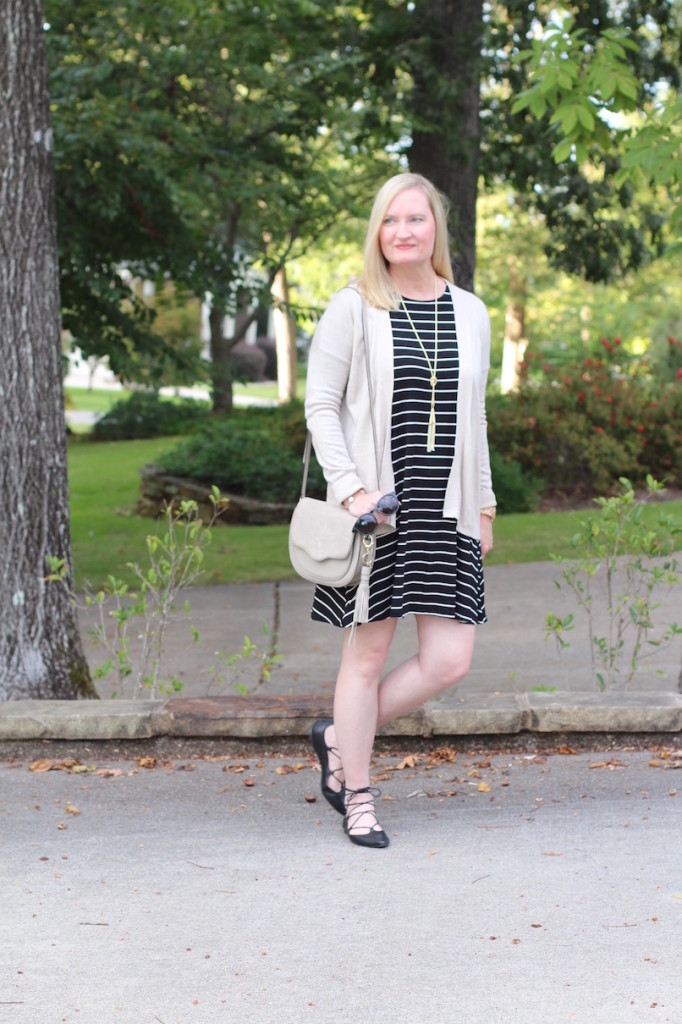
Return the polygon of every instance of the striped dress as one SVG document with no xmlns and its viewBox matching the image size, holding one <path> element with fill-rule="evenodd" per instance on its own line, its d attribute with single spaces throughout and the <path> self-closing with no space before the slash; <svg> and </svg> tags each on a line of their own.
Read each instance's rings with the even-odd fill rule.
<svg viewBox="0 0 682 1024">
<path fill-rule="evenodd" d="M 431 398 L 430 369 L 404 309 L 390 312 L 393 337 L 394 359 L 394 385 L 391 428 L 391 445 L 396 493 L 400 501 L 396 531 L 377 538 L 375 560 L 370 579 L 369 621 L 417 614 L 441 616 L 476 625 L 486 621 L 480 541 L 458 533 L 456 520 L 442 518 L 444 497 L 454 455 L 459 367 L 456 327 L 452 300 L 447 289 L 438 301 L 438 335 L 435 451 L 425 451 Z M 311 617 L 343 628 L 352 624 L 356 587 L 334 588 L 320 585 L 315 589 Z M 433 366 L 435 343 L 435 301 L 404 300 Z"/>
</svg>

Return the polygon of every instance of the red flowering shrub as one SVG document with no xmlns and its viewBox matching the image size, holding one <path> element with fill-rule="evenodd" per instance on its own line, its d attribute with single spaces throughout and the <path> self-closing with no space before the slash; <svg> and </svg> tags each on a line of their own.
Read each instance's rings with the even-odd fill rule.
<svg viewBox="0 0 682 1024">
<path fill-rule="evenodd" d="M 682 380 L 663 385 L 644 374 L 641 362 L 637 374 L 623 372 L 614 363 L 620 340 L 601 339 L 605 357 L 586 359 L 580 367 L 554 369 L 537 365 L 533 379 L 525 372 L 518 392 L 507 395 L 493 395 L 488 398 L 488 429 L 490 442 L 506 459 L 516 461 L 524 472 L 543 479 L 547 494 L 592 495 L 610 493 L 624 475 L 636 486 L 644 485 L 647 474 L 673 485 L 682 486 Z"/>
</svg>

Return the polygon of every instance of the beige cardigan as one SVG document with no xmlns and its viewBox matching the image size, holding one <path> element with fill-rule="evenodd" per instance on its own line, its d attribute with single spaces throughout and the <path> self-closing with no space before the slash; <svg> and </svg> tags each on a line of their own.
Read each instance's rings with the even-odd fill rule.
<svg viewBox="0 0 682 1024">
<path fill-rule="evenodd" d="M 389 312 L 365 305 L 380 475 L 379 482 L 377 478 L 363 340 L 362 296 L 356 287 L 350 285 L 334 295 L 316 329 L 309 354 L 305 406 L 306 417 L 316 454 L 328 484 L 327 500 L 338 503 L 362 487 L 387 493 L 394 489 L 390 430 L 394 379 L 392 334 Z M 443 517 L 457 519 L 460 533 L 480 539 L 480 508 L 497 504 L 492 488 L 487 435 L 485 396 L 490 357 L 490 320 L 485 306 L 475 295 L 448 284 L 454 303 L 459 353 L 459 386 L 455 453 L 444 502 Z"/>
</svg>

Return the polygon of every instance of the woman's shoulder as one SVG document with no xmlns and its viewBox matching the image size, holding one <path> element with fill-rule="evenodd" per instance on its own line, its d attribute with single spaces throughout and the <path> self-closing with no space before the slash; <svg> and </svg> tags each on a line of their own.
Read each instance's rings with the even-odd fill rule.
<svg viewBox="0 0 682 1024">
<path fill-rule="evenodd" d="M 473 293 L 459 287 L 452 283 L 447 283 L 452 295 L 455 306 L 467 311 L 474 312 L 488 316 L 486 304 L 477 296 Z"/>
<path fill-rule="evenodd" d="M 350 314 L 361 309 L 362 301 L 362 297 L 359 287 L 354 283 L 350 283 L 332 295 L 327 305 L 325 312 L 334 315 L 339 315 Z"/>
</svg>

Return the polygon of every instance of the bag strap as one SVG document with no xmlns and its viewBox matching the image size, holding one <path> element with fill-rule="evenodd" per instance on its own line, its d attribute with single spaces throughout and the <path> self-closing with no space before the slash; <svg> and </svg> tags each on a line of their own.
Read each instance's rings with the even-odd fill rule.
<svg viewBox="0 0 682 1024">
<path fill-rule="evenodd" d="M 367 380 L 370 402 L 370 414 L 375 458 L 377 489 L 380 485 L 380 475 L 376 428 L 374 410 L 371 372 L 367 339 L 368 335 L 366 313 L 366 305 L 364 300 L 361 296 L 362 312 L 362 328 Z M 312 446 L 312 437 L 310 431 L 307 431 L 303 460 L 303 472 L 301 492 L 301 498 L 305 497 L 306 493 L 309 468 Z"/>
</svg>

